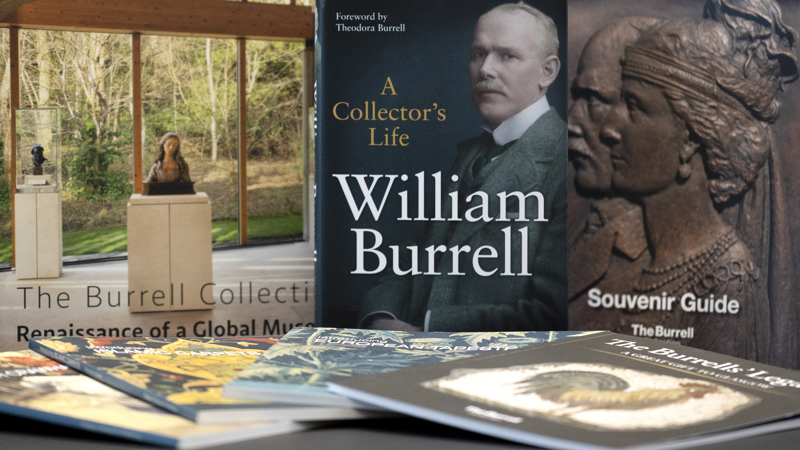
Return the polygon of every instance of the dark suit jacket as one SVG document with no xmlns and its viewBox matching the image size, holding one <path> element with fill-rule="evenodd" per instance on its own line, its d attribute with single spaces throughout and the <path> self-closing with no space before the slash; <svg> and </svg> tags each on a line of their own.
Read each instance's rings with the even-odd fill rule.
<svg viewBox="0 0 800 450">
<path fill-rule="evenodd" d="M 388 275 L 365 296 L 360 318 L 377 311 L 389 312 L 399 319 L 421 327 L 430 310 L 429 331 L 555 330 L 567 328 L 567 268 L 566 219 L 567 127 L 552 108 L 537 120 L 522 137 L 494 161 L 488 164 L 473 179 L 472 164 L 486 149 L 481 136 L 459 143 L 458 155 L 445 180 L 450 180 L 453 173 L 460 178 L 445 189 L 442 210 L 448 218 L 452 207 L 448 193 L 459 190 L 464 196 L 479 189 L 489 195 L 489 217 L 500 218 L 499 192 L 540 192 L 544 198 L 544 221 L 534 221 L 539 215 L 537 199 L 531 195 L 527 200 L 525 210 L 528 221 L 516 221 L 520 209 L 516 200 L 509 200 L 507 207 L 509 221 L 430 221 L 413 243 L 419 247 L 419 268 L 424 272 L 427 267 L 426 247 L 444 245 L 449 249 L 444 254 L 440 253 L 436 268 L 443 275 Z M 512 273 L 521 273 L 522 235 L 519 230 L 527 227 L 527 263 L 529 276 L 504 276 L 506 235 L 502 230 L 511 226 Z M 473 271 L 473 254 L 481 246 L 490 246 L 497 251 L 498 257 L 479 261 L 484 271 L 498 270 L 486 278 Z M 469 245 L 471 252 L 460 254 L 459 270 L 467 275 L 448 275 L 453 266 L 451 247 Z M 465 211 L 479 203 L 475 199 L 458 213 L 463 219 Z M 410 260 L 401 263 L 401 269 L 409 268 Z"/>
</svg>

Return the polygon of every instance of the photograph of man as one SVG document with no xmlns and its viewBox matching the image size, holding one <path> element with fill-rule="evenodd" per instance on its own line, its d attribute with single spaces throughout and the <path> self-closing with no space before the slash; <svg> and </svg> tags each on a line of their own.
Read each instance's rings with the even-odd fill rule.
<svg viewBox="0 0 800 450">
<path fill-rule="evenodd" d="M 551 18 L 525 3 L 499 5 L 479 18 L 474 31 L 469 67 L 472 99 L 485 121 L 483 134 L 459 143 L 457 156 L 444 179 L 442 211 L 458 210 L 461 220 L 430 221 L 413 242 L 421 249 L 434 247 L 436 276 L 388 274 L 364 297 L 358 326 L 378 329 L 444 331 L 559 330 L 567 327 L 566 238 L 566 200 L 567 126 L 549 104 L 545 93 L 560 73 L 561 64 L 557 55 L 559 45 L 556 26 Z M 419 250 L 420 267 L 427 267 L 428 252 Z M 475 253 L 489 257 L 483 265 Z M 502 202 L 506 215 L 501 214 Z"/>
</svg>

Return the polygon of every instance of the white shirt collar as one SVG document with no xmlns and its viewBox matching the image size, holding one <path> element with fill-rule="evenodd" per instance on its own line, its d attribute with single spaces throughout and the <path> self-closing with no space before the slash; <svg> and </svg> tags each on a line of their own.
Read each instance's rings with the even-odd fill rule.
<svg viewBox="0 0 800 450">
<path fill-rule="evenodd" d="M 545 96 L 544 96 L 536 102 L 500 124 L 496 129 L 492 130 L 487 126 L 482 127 L 487 131 L 491 132 L 495 142 L 499 145 L 504 145 L 519 138 L 544 114 L 551 108 Z"/>
</svg>

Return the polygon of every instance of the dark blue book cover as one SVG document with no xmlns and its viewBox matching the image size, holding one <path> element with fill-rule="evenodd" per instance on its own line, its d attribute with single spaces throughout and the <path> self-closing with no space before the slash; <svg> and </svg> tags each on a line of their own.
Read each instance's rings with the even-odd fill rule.
<svg viewBox="0 0 800 450">
<path fill-rule="evenodd" d="M 316 229 L 317 325 L 366 328 L 377 318 L 393 320 L 394 329 L 440 331 L 558 330 L 566 328 L 566 79 L 565 75 L 566 1 L 533 1 L 512 5 L 502 1 L 416 0 L 397 1 L 327 0 L 318 2 L 317 22 L 316 149 Z"/>
</svg>

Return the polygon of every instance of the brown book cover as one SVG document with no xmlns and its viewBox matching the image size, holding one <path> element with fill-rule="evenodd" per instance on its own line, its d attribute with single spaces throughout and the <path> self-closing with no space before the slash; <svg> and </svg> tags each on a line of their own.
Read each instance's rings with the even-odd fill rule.
<svg viewBox="0 0 800 450">
<path fill-rule="evenodd" d="M 794 155 L 797 139 L 795 119 L 800 113 L 800 92 L 795 82 L 798 76 L 797 41 L 800 13 L 797 2 L 774 0 L 589 1 L 574 0 L 569 3 L 569 69 L 573 102 L 569 116 L 571 173 L 570 194 L 569 320 L 571 329 L 604 329 L 635 336 L 668 340 L 703 349 L 786 367 L 799 367 L 795 260 L 796 244 L 791 237 L 799 212 L 792 205 L 800 167 Z"/>
</svg>

